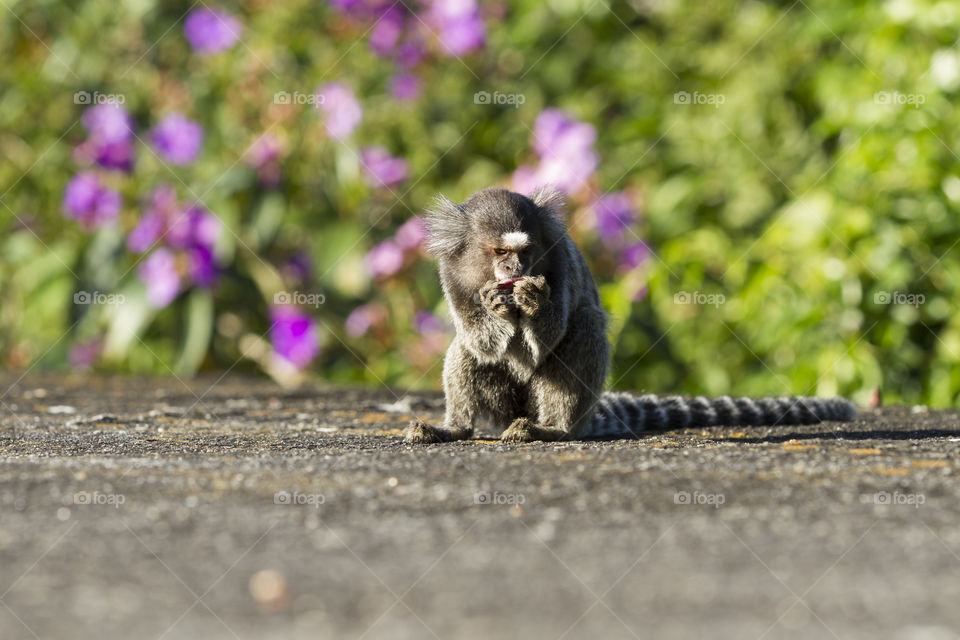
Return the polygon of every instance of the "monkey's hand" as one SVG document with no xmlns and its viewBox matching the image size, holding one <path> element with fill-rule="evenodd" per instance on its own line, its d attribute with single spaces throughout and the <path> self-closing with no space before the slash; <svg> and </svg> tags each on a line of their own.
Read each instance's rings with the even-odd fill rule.
<svg viewBox="0 0 960 640">
<path fill-rule="evenodd" d="M 550 288 L 543 275 L 525 277 L 514 284 L 513 294 L 516 305 L 525 316 L 535 316 L 548 305 L 550 294 Z"/>
<path fill-rule="evenodd" d="M 516 307 L 513 299 L 513 295 L 509 292 L 498 288 L 498 282 L 494 280 L 489 280 L 485 284 L 479 291 L 480 301 L 483 307 L 490 313 L 495 316 L 506 319 L 512 316 Z"/>
</svg>

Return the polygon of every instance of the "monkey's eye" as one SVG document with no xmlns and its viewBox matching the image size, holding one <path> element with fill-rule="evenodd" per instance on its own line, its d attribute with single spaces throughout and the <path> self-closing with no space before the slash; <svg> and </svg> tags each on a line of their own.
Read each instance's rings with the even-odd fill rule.
<svg viewBox="0 0 960 640">
<path fill-rule="evenodd" d="M 493 252 L 497 255 L 505 255 L 507 252 L 507 250 L 502 248 L 495 248 Z"/>
</svg>

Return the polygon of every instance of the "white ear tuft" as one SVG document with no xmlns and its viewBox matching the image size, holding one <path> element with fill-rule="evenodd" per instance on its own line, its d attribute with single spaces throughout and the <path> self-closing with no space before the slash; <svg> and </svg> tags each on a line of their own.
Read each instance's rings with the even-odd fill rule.
<svg viewBox="0 0 960 640">
<path fill-rule="evenodd" d="M 462 207 L 451 201 L 442 195 L 438 195 L 433 206 L 427 213 L 425 221 L 428 230 L 427 251 L 438 258 L 450 257 L 459 251 L 465 243 L 469 229 L 469 225 L 466 214 Z"/>
<path fill-rule="evenodd" d="M 529 197 L 532 202 L 540 208 L 546 211 L 554 217 L 562 219 L 565 205 L 565 196 L 562 191 L 552 184 L 548 184 L 540 187 L 533 192 Z"/>
</svg>

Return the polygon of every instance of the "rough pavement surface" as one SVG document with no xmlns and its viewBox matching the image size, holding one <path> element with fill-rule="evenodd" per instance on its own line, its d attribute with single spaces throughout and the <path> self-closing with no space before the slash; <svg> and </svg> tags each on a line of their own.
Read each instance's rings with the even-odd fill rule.
<svg viewBox="0 0 960 640">
<path fill-rule="evenodd" d="M 689 429 L 656 434 L 642 440 L 508 445 L 487 439 L 430 446 L 406 445 L 400 432 L 412 416 L 435 420 L 443 414 L 440 394 L 395 394 L 388 390 L 280 390 L 260 380 L 211 379 L 189 382 L 95 378 L 7 377 L 0 405 L 0 639 L 25 638 L 663 638 L 953 638 L 960 629 L 960 422 L 958 413 L 894 407 L 863 411 L 857 422 L 806 427 Z"/>
</svg>

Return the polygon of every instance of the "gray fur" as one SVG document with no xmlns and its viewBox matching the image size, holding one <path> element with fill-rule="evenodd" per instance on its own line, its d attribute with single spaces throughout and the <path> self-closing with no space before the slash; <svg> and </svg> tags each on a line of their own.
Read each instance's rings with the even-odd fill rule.
<svg viewBox="0 0 960 640">
<path fill-rule="evenodd" d="M 479 420 L 486 419 L 502 432 L 503 441 L 557 440 L 596 437 L 632 437 L 644 431 L 711 425 L 816 423 L 822 420 L 850 420 L 857 411 L 846 399 L 788 398 L 686 398 L 602 392 L 611 352 L 606 336 L 607 322 L 594 281 L 583 257 L 566 232 L 562 214 L 563 198 L 559 191 L 546 187 L 527 197 L 503 189 L 491 188 L 479 191 L 460 205 L 441 197 L 425 219 L 429 233 L 428 250 L 438 259 L 441 284 L 457 331 L 445 357 L 443 374 L 446 408 L 443 426 L 437 427 L 415 420 L 406 430 L 406 440 L 417 443 L 439 442 L 470 438 Z M 531 242 L 526 249 L 510 251 L 501 246 L 504 234 L 525 234 Z M 517 277 L 511 291 L 499 288 L 498 281 Z"/>
</svg>

